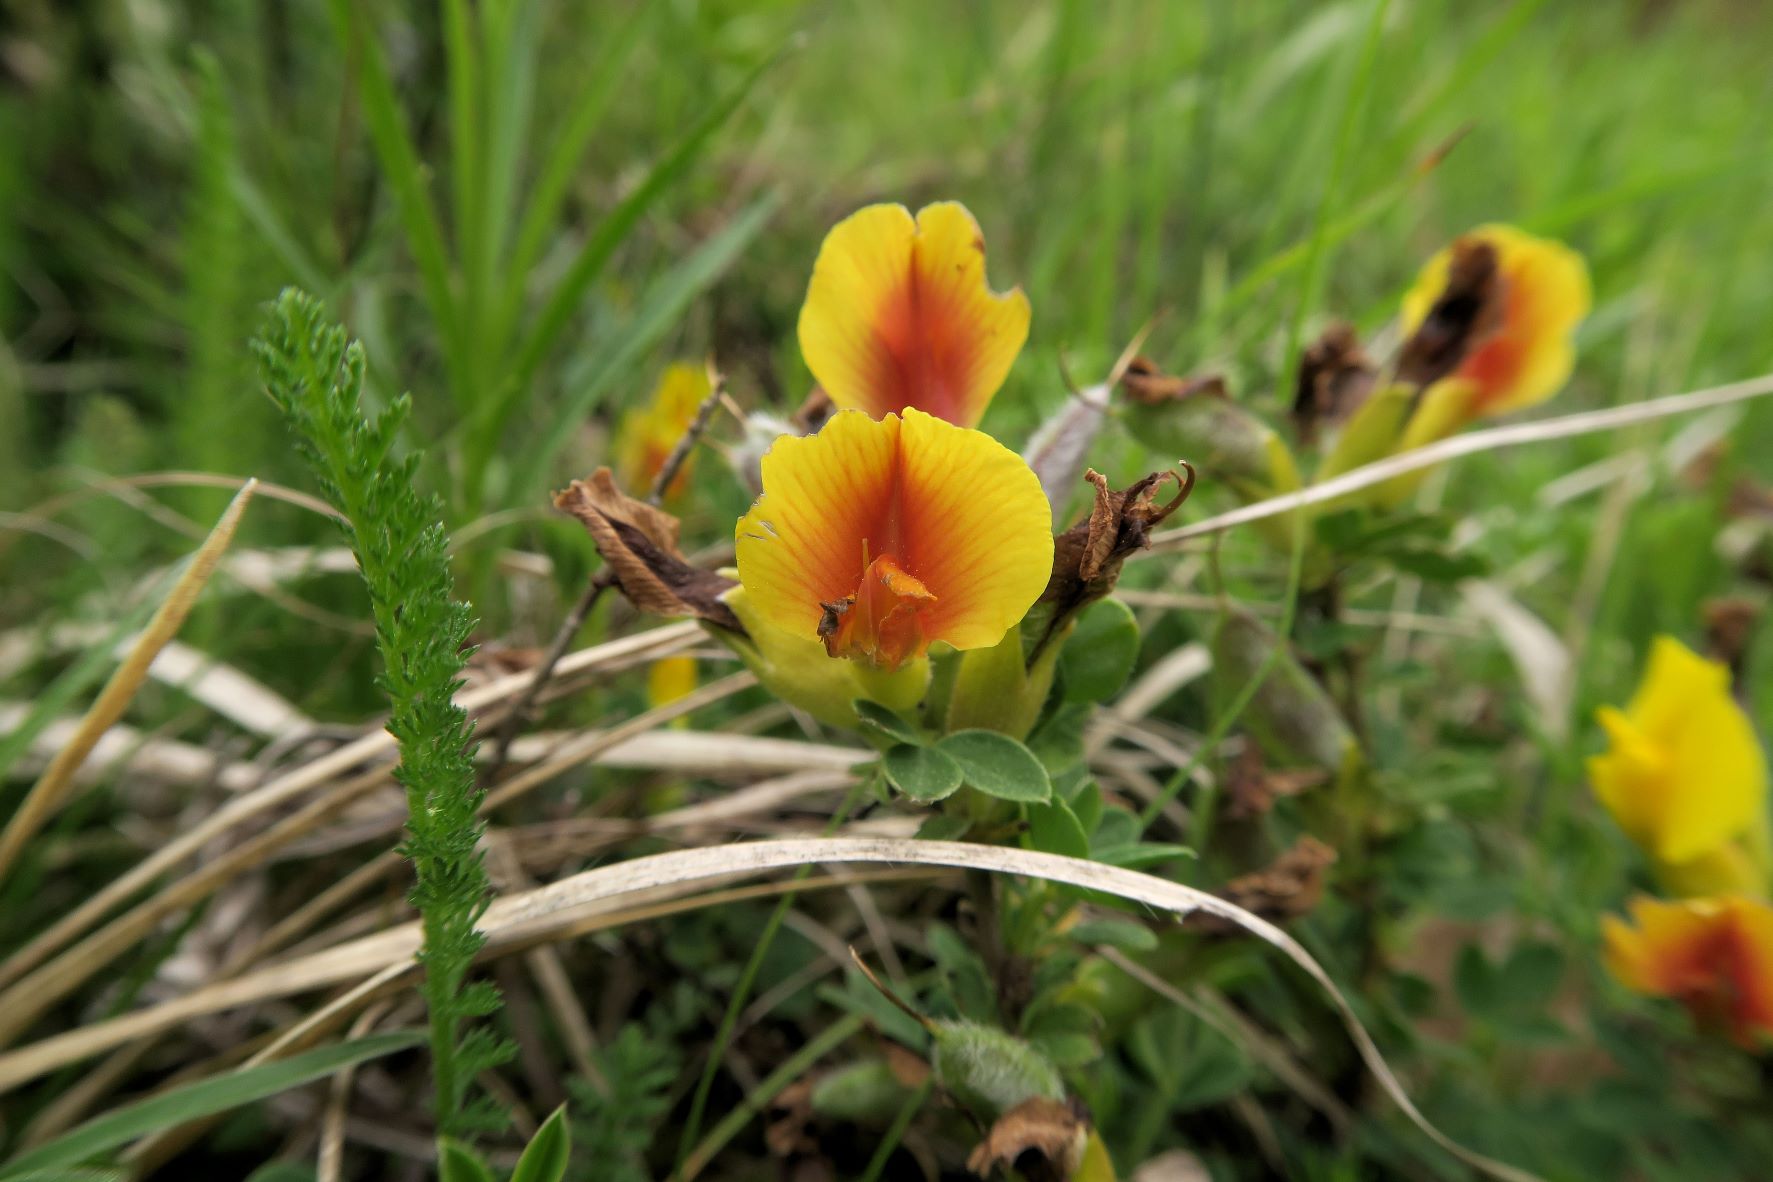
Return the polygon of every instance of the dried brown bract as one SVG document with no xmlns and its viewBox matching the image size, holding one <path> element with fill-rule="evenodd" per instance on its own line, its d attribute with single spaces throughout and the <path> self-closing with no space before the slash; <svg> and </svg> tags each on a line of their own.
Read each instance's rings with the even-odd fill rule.
<svg viewBox="0 0 1773 1182">
<path fill-rule="evenodd" d="M 1328 783 L 1329 773 L 1319 768 L 1273 770 L 1268 768 L 1258 745 L 1252 741 L 1246 741 L 1238 756 L 1229 766 L 1226 773 L 1227 817 L 1233 820 L 1245 820 L 1267 815 L 1279 799 L 1298 795 Z"/>
<path fill-rule="evenodd" d="M 1304 352 L 1298 373 L 1292 413 L 1301 438 L 1310 441 L 1320 427 L 1332 427 L 1346 422 L 1371 394 L 1378 381 L 1378 368 L 1366 354 L 1353 327 L 1340 322 L 1330 325 Z"/>
<path fill-rule="evenodd" d="M 680 522 L 670 514 L 620 491 L 608 468 L 599 468 L 589 479 L 576 481 L 553 498 L 556 508 L 577 518 L 588 529 L 624 594 L 639 610 L 665 616 L 691 616 L 734 632 L 744 632 L 740 622 L 720 597 L 737 584 L 718 574 L 687 563 L 678 546 Z"/>
<path fill-rule="evenodd" d="M 1505 281 L 1499 270 L 1496 247 L 1469 235 L 1454 241 L 1445 287 L 1413 335 L 1403 345 L 1397 364 L 1398 381 L 1425 388 L 1456 370 L 1473 347 L 1499 328 L 1505 307 Z"/>
<path fill-rule="evenodd" d="M 1270 921 L 1281 922 L 1309 913 L 1321 901 L 1329 868 L 1338 859 L 1335 849 L 1306 834 L 1264 869 L 1233 879 L 1218 893 L 1229 901 Z M 1237 927 L 1213 916 L 1198 914 L 1189 918 L 1191 924 L 1205 930 L 1228 934 L 1238 931 Z"/>
<path fill-rule="evenodd" d="M 995 1168 L 1013 1169 L 1030 1182 L 1066 1182 L 1081 1164 L 1089 1136 L 1089 1122 L 1075 1102 L 1067 1103 L 1036 1096 L 1016 1106 L 1000 1117 L 968 1158 L 967 1169 L 981 1177 L 988 1177 Z"/>
<path fill-rule="evenodd" d="M 1087 602 L 1110 591 L 1126 558 L 1149 544 L 1150 532 L 1176 511 L 1187 498 L 1194 485 L 1194 469 L 1185 463 L 1181 474 L 1169 471 L 1150 474 L 1122 491 L 1111 490 L 1106 477 L 1090 468 L 1084 477 L 1097 491 L 1089 516 L 1055 539 L 1054 572 L 1041 601 L 1066 603 Z M 1157 492 L 1168 481 L 1174 481 L 1178 490 L 1169 501 L 1159 504 Z"/>
<path fill-rule="evenodd" d="M 1745 596 L 1717 597 L 1702 604 L 1707 654 L 1730 667 L 1733 681 L 1740 690 L 1748 656 L 1756 630 L 1765 611 L 1765 606 L 1760 600 Z"/>
<path fill-rule="evenodd" d="M 1146 405 L 1155 405 L 1196 397 L 1227 397 L 1227 388 L 1221 375 L 1182 376 L 1166 375 L 1152 360 L 1141 356 L 1130 361 L 1121 380 L 1121 387 L 1133 401 Z"/>
</svg>

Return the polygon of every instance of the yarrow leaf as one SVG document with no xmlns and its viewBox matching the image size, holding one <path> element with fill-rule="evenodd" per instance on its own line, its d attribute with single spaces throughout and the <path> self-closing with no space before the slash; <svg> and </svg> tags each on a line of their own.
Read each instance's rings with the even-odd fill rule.
<svg viewBox="0 0 1773 1182">
<path fill-rule="evenodd" d="M 477 1073 L 508 1058 L 508 1048 L 486 1028 L 464 1030 L 465 1022 L 492 1014 L 500 1003 L 490 985 L 465 983 L 484 936 L 475 928 L 489 901 L 489 884 L 478 846 L 484 827 L 477 814 L 482 795 L 475 778 L 473 727 L 454 700 L 469 654 L 470 608 L 454 598 L 440 500 L 418 492 L 418 455 L 394 456 L 395 443 L 412 404 L 402 395 L 378 415 L 367 415 L 361 401 L 366 362 L 362 346 L 329 321 L 317 300 L 290 288 L 277 299 L 254 346 L 264 384 L 297 438 L 299 450 L 344 520 L 342 525 L 369 592 L 383 669 L 377 681 L 392 703 L 387 728 L 397 741 L 401 760 L 395 774 L 406 791 L 409 816 L 402 852 L 413 862 L 416 884 L 411 897 L 423 920 L 423 992 L 429 1012 L 439 1131 L 455 1138 L 498 1127 L 502 1119 L 489 1103 L 468 1104 L 468 1089 Z"/>
</svg>

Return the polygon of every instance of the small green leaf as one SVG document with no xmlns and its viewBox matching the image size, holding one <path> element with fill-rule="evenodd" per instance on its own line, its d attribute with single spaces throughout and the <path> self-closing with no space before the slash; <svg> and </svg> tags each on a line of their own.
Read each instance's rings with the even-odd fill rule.
<svg viewBox="0 0 1773 1182">
<path fill-rule="evenodd" d="M 825 1118 L 852 1123 L 883 1123 L 889 1120 L 904 1102 L 910 1090 L 898 1078 L 883 1057 L 870 1057 L 839 1067 L 819 1077 L 808 1098 L 813 1112 Z"/>
<path fill-rule="evenodd" d="M 490 1168 L 470 1146 L 446 1137 L 439 1144 L 439 1182 L 497 1182 Z"/>
<path fill-rule="evenodd" d="M 1100 851 L 1122 845 L 1137 844 L 1143 829 L 1138 818 L 1127 809 L 1118 805 L 1103 805 L 1098 802 L 1098 822 L 1090 828 L 1092 849 L 1097 852 L 1096 856 L 1100 858 Z"/>
<path fill-rule="evenodd" d="M 566 1118 L 566 1110 L 563 1104 L 549 1116 L 529 1142 L 511 1176 L 510 1182 L 561 1182 L 569 1163 L 571 1150 L 570 1127 Z"/>
<path fill-rule="evenodd" d="M 1028 748 L 1016 740 L 995 732 L 980 730 L 962 730 L 944 737 L 934 749 L 948 756 L 964 777 L 965 781 L 981 792 L 1000 799 L 1027 802 L 1045 801 L 1052 796 L 1051 782 L 1046 769 Z"/>
<path fill-rule="evenodd" d="M 865 699 L 857 699 L 851 705 L 864 729 L 878 733 L 898 743 L 920 746 L 925 743 L 924 737 L 908 722 L 892 711 L 878 703 Z"/>
<path fill-rule="evenodd" d="M 1079 820 L 1064 799 L 1055 798 L 1051 801 L 1027 805 L 1029 828 L 1027 835 L 1029 847 L 1039 851 L 1086 859 L 1090 853 L 1088 836 Z"/>
<path fill-rule="evenodd" d="M 1104 702 L 1116 696 L 1125 684 L 1138 657 L 1140 642 L 1138 625 L 1130 608 L 1116 599 L 1099 600 L 1081 614 L 1060 655 L 1059 668 L 1065 698 L 1072 702 Z"/>
<path fill-rule="evenodd" d="M 1103 803 L 1099 787 L 1093 779 L 1087 779 L 1068 800 L 1069 805 L 1086 833 L 1092 835 L 1092 844 L 1103 815 Z"/>
<path fill-rule="evenodd" d="M 1490 565 L 1483 556 L 1474 552 L 1454 553 L 1432 547 L 1391 551 L 1387 556 L 1392 565 L 1402 572 L 1416 576 L 1430 583 L 1448 584 L 1471 578 L 1481 577 L 1489 573 Z"/>
<path fill-rule="evenodd" d="M 1194 850 L 1186 846 L 1164 843 L 1125 843 L 1097 848 L 1094 852 L 1094 859 L 1102 863 L 1128 869 L 1137 869 L 1177 858 L 1194 858 L 1198 856 Z"/>
<path fill-rule="evenodd" d="M 1517 1013 L 1537 1013 L 1550 1003 L 1561 981 L 1565 964 L 1564 955 L 1557 946 L 1545 943 L 1527 943 L 1516 946 L 1497 974 L 1500 991 L 1510 1009 Z"/>
<path fill-rule="evenodd" d="M 1473 1016 L 1486 1017 L 1495 1014 L 1501 1005 L 1496 971 L 1480 947 L 1475 944 L 1467 944 L 1461 948 L 1455 963 L 1454 982 L 1457 995 L 1462 1007 Z"/>
<path fill-rule="evenodd" d="M 1096 1035 L 1103 1022 L 1094 1011 L 1084 1006 L 1071 1003 L 1063 1003 L 1042 1008 L 1028 1021 L 1023 1033 L 1033 1047 L 1044 1054 L 1058 1067 L 1082 1066 L 1100 1059 L 1101 1048 Z"/>
<path fill-rule="evenodd" d="M 966 817 L 936 813 L 928 817 L 918 829 L 915 836 L 918 840 L 953 841 L 961 839 L 972 827 L 972 820 Z"/>
<path fill-rule="evenodd" d="M 882 767 L 888 780 L 898 791 L 915 800 L 926 802 L 939 801 L 953 794 L 965 779 L 961 765 L 951 756 L 940 749 L 898 743 L 882 756 Z"/>
<path fill-rule="evenodd" d="M 402 1031 L 375 1035 L 325 1047 L 259 1066 L 216 1076 L 116 1108 L 0 1166 L 0 1178 L 13 1179 L 33 1171 L 77 1165 L 161 1129 L 230 1110 L 325 1076 L 363 1061 L 414 1047 L 424 1041 L 422 1032 Z"/>
<path fill-rule="evenodd" d="M 1158 947 L 1158 938 L 1147 926 L 1131 920 L 1110 918 L 1081 921 L 1065 933 L 1071 940 L 1086 946 L 1104 945 L 1126 952 L 1148 952 Z"/>
</svg>

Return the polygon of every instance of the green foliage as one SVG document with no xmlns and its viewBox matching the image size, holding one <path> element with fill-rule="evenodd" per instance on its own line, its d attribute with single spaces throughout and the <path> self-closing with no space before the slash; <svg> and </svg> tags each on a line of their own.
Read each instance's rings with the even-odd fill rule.
<svg viewBox="0 0 1773 1182">
<path fill-rule="evenodd" d="M 1046 769 L 1028 748 L 1016 740 L 992 730 L 961 730 L 945 736 L 933 748 L 957 765 L 967 783 L 985 795 L 1008 801 L 1036 802 L 1048 800 L 1052 793 L 1052 785 Z"/>
<path fill-rule="evenodd" d="M 549 1115 L 530 1140 L 511 1175 L 510 1182 L 561 1182 L 570 1163 L 571 1155 L 571 1131 L 565 1107 L 561 1106 Z"/>
<path fill-rule="evenodd" d="M 47 1143 L 0 1164 L 0 1179 L 16 1180 L 31 1173 L 79 1165 L 154 1132 L 230 1110 L 335 1073 L 353 1065 L 420 1045 L 422 1038 L 417 1033 L 401 1031 L 372 1035 L 188 1084 L 112 1110 Z"/>
<path fill-rule="evenodd" d="M 407 791 L 408 828 L 402 851 L 413 863 L 416 881 L 412 897 L 423 921 L 424 996 L 429 1008 L 438 1127 L 451 1135 L 497 1127 L 501 1121 L 490 1102 L 466 1103 L 475 1073 L 506 1058 L 505 1050 L 485 1026 L 463 1030 L 465 1022 L 494 1013 L 499 1001 L 490 984 L 464 984 L 483 938 L 475 927 L 488 902 L 488 881 L 477 846 L 484 827 L 477 814 L 482 792 L 475 779 L 472 728 L 454 699 L 468 655 L 470 608 L 454 599 L 439 500 L 416 491 L 417 456 L 395 457 L 395 438 L 411 404 L 403 397 L 371 419 L 362 408 L 365 356 L 312 298 L 291 290 L 280 296 L 255 344 L 263 379 L 315 474 L 344 517 L 343 525 L 368 588 L 383 667 L 379 682 L 393 705 L 387 727 L 400 746 L 398 778 Z"/>
<path fill-rule="evenodd" d="M 889 783 L 900 792 L 915 801 L 931 803 L 945 799 L 961 787 L 965 777 L 961 765 L 946 752 L 938 748 L 899 743 L 888 749 L 882 757 L 882 768 Z"/>
<path fill-rule="evenodd" d="M 599 1071 L 610 1084 L 607 1094 L 581 1079 L 572 1079 L 575 1139 L 581 1147 L 574 1155 L 568 1176 L 585 1182 L 653 1182 L 644 1160 L 671 1105 L 671 1092 L 682 1067 L 675 1043 L 653 1037 L 642 1025 L 631 1023 L 597 1053 Z"/>
<path fill-rule="evenodd" d="M 131 625 L 127 597 L 183 548 L 179 519 L 211 494 L 107 481 L 195 468 L 301 482 L 299 461 L 248 382 L 239 343 L 251 306 L 292 281 L 320 295 L 368 346 L 363 402 L 419 393 L 385 450 L 424 458 L 410 482 L 438 490 L 489 639 L 543 643 L 588 572 L 582 539 L 543 513 L 544 491 L 608 456 L 608 430 L 667 358 L 716 354 L 738 404 L 785 413 L 807 388 L 793 326 L 821 234 L 865 201 L 964 199 L 986 232 L 993 285 L 1028 291 L 1034 331 L 984 426 L 1014 446 L 1065 397 L 1058 369 L 1097 382 L 1132 336 L 1168 373 L 1221 374 L 1231 395 L 1164 411 L 1115 402 L 1090 461 L 1117 481 L 1189 459 L 1203 473 L 1190 518 L 1380 454 L 1401 407 L 1382 392 L 1363 426 L 1315 449 L 1288 428 L 1289 356 L 1331 316 L 1351 319 L 1382 365 L 1399 294 L 1429 250 L 1492 218 L 1568 239 L 1592 261 L 1597 299 L 1570 388 L 1523 418 L 1621 403 L 1773 369 L 1765 66 L 1770 10 L 1718 0 L 1681 5 L 1129 5 L 1098 11 L 1078 1 L 593 5 L 450 0 L 419 4 L 32 6 L 7 29 L 8 92 L 0 95 L 0 422 L 0 601 L 9 652 L 66 619 L 100 623 L 88 640 L 12 668 L 0 761 L 15 788 L 47 728 L 74 711 Z M 1286 522 L 1231 531 L 1206 549 L 1129 562 L 1123 587 L 1145 631 L 1132 648 L 1101 607 L 1081 621 L 1026 745 L 1053 785 L 1041 802 L 883 800 L 872 808 L 928 838 L 1004 841 L 1089 857 L 1214 888 L 1265 866 L 1298 835 L 1347 830 L 1329 893 L 1289 930 L 1328 963 L 1426 1113 L 1449 1132 L 1549 1179 L 1753 1177 L 1773 1152 L 1764 1067 L 1700 1034 L 1678 1006 L 1627 996 L 1597 962 L 1598 922 L 1644 882 L 1636 854 L 1597 813 L 1582 780 L 1595 705 L 1624 701 L 1652 631 L 1699 640 L 1704 600 L 1764 596 L 1769 534 L 1732 514 L 1730 492 L 1773 448 L 1766 403 L 1716 417 L 1465 458 L 1423 486 L 1434 513 L 1322 510 L 1304 536 L 1295 609 Z M 1298 984 L 1226 938 L 1114 915 L 1077 893 L 1022 886 L 958 900 L 944 888 L 886 883 L 869 889 L 899 941 L 908 998 L 1026 1040 L 1088 1101 L 1125 1175 L 1160 1150 L 1186 1147 L 1217 1179 L 1463 1176 L 1402 1128 Z M 826 954 L 786 929 L 746 996 L 768 902 L 737 902 L 601 934 L 570 949 L 574 986 L 595 995 L 633 968 L 671 1008 L 603 1098 L 574 1085 L 574 1121 L 598 1126 L 618 1177 L 656 1179 L 673 1081 L 648 1072 L 704 1062 L 718 1076 L 730 1033 L 762 1076 L 844 1014 L 918 1051 L 929 1036 L 856 975 L 794 991 Z M 218 578 L 226 607 L 183 639 L 329 723 L 380 725 L 355 583 L 303 570 L 260 595 Z M 199 779 L 148 785 L 110 759 L 7 887 L 6 941 L 25 941 L 210 802 Z M 553 824 L 580 799 L 612 820 L 731 791 L 727 780 L 602 768 L 512 812 L 514 826 Z M 1570 656 L 1568 706 L 1551 718 L 1459 585 L 1491 578 Z M 1251 612 L 1246 644 L 1113 729 L 1094 710 L 1137 666 L 1213 640 L 1217 600 Z M 152 684 L 127 720 L 144 736 L 222 750 L 258 741 L 174 686 Z M 1323 764 L 1333 780 L 1254 817 L 1231 809 L 1231 750 L 1253 736 L 1272 770 Z M 207 933 L 194 910 L 54 1019 L 127 1010 L 165 956 Z M 271 920 L 361 864 L 361 848 L 280 857 L 262 876 Z M 686 543 L 722 542 L 745 495 L 705 464 L 684 517 Z M 241 543 L 280 559 L 325 539 L 317 517 L 280 504 Z M 643 692 L 627 672 L 554 709 L 572 726 L 632 715 Z M 954 758 L 902 718 L 864 720 L 888 767 Z M 1089 950 L 1106 943 L 1245 1031 L 1187 1016 Z M 1250 1053 L 1277 1048 L 1351 1105 L 1346 1127 Z M 972 1133 L 937 1102 L 902 1110 L 923 1142 L 952 1146 Z M 1765 707 L 1773 661 L 1765 622 L 1742 662 L 1744 699 Z M 14 1136 L 86 1071 L 79 1065 L 15 1099 Z M 794 908 L 851 939 L 842 894 L 822 891 Z M 762 1172 L 760 1139 L 747 1134 L 704 1177 Z M 491 578 L 494 556 L 515 552 L 554 578 Z M 209 1050 L 173 1031 L 144 1073 Z M 897 1130 L 869 1168 L 911 1170 Z M 627 627 L 605 604 L 581 641 Z M 738 1086 L 722 1078 L 709 1105 L 723 1120 Z M 611 859 L 658 848 L 651 834 L 609 849 Z M 586 1008 L 617 1024 L 621 988 Z M 815 1132 L 826 1149 L 859 1138 L 843 1125 Z M 712 731 L 759 703 L 697 716 Z M 765 69 L 801 29 L 808 51 Z M 1351 737 L 1364 774 L 1330 757 Z M 580 1155 L 575 1175 L 603 1178 L 598 1155 Z M 728 1002 L 747 1018 L 707 1035 Z M 659 1102 L 636 1118 L 631 1080 Z"/>
<path fill-rule="evenodd" d="M 1129 677 L 1139 654 L 1140 636 L 1136 619 L 1125 604 L 1111 598 L 1098 601 L 1082 611 L 1059 656 L 1059 675 L 1066 700 L 1074 702 L 1107 702 L 1119 693 Z"/>
</svg>

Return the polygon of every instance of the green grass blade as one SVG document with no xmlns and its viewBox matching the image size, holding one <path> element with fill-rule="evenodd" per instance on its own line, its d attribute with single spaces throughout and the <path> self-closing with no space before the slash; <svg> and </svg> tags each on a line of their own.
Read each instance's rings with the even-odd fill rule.
<svg viewBox="0 0 1773 1182">
<path fill-rule="evenodd" d="M 442 8 L 451 145 L 451 177 L 457 252 L 469 269 L 464 298 L 471 306 L 475 291 L 473 261 L 480 257 L 479 235 L 486 189 L 486 173 L 482 153 L 482 117 L 485 109 L 478 32 L 469 12 L 468 0 L 443 0 Z M 472 306 L 467 309 L 466 323 L 476 323 Z"/>
<path fill-rule="evenodd" d="M 526 390 L 537 368 L 559 339 L 589 289 L 640 218 L 664 192 L 697 162 L 715 132 L 731 117 L 765 73 L 782 57 L 778 52 L 756 65 L 743 79 L 717 101 L 654 166 L 640 185 L 600 222 L 545 305 L 520 350 L 509 382 L 501 394 L 491 426 L 495 435 Z M 515 318 L 515 309 L 507 308 L 507 315 Z"/>
<path fill-rule="evenodd" d="M 351 0 L 327 0 L 338 45 L 352 60 L 372 143 L 386 179 L 394 191 L 399 214 L 420 272 L 425 296 L 438 326 L 438 337 L 452 371 L 452 389 L 459 401 L 470 397 L 460 365 L 461 323 L 451 283 L 448 254 L 439 219 L 426 184 L 426 173 L 398 105 L 387 63 L 373 30 L 362 28 Z"/>
<path fill-rule="evenodd" d="M 203 1080 L 108 1112 L 51 1141 L 0 1166 L 0 1179 L 15 1180 L 34 1171 L 75 1166 L 146 1135 L 193 1120 L 218 1114 L 330 1075 L 361 1062 L 415 1047 L 423 1042 L 423 1034 L 414 1030 L 373 1035 L 299 1054 L 289 1058 Z"/>
<path fill-rule="evenodd" d="M 522 215 L 512 255 L 505 299 L 510 318 L 515 320 L 515 308 L 521 305 L 526 281 L 541 255 L 549 233 L 557 220 L 579 163 L 624 77 L 623 68 L 662 7 L 655 5 L 639 5 L 616 33 L 603 46 L 587 70 L 589 84 L 573 104 L 571 120 L 548 155 Z"/>
<path fill-rule="evenodd" d="M 541 448 L 523 467 L 525 475 L 518 504 L 530 504 L 543 486 L 558 477 L 551 464 L 614 382 L 627 376 L 636 362 L 678 322 L 685 308 L 726 270 L 762 229 L 778 206 L 780 198 L 773 193 L 757 200 L 651 287 L 631 321 L 614 336 L 615 345 L 590 368 L 590 378 L 567 394 Z"/>
</svg>

